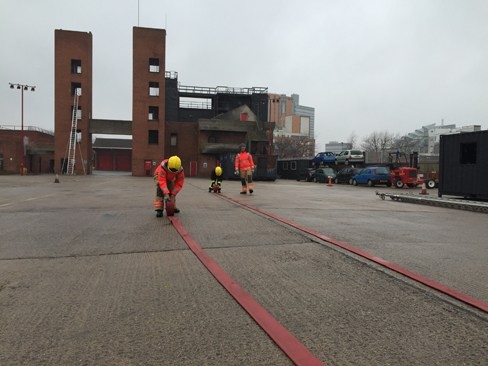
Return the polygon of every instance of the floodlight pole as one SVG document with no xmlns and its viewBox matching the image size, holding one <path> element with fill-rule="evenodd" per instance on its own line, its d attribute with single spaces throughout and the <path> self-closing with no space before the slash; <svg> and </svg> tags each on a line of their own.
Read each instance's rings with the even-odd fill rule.
<svg viewBox="0 0 488 366">
<path fill-rule="evenodd" d="M 30 88 L 31 91 L 35 91 L 35 86 L 28 85 L 24 84 L 19 84 L 9 83 L 11 89 L 17 88 L 16 89 L 21 89 L 21 156 L 20 175 L 24 175 L 25 165 L 25 153 L 24 132 L 24 90 L 28 90 Z"/>
</svg>

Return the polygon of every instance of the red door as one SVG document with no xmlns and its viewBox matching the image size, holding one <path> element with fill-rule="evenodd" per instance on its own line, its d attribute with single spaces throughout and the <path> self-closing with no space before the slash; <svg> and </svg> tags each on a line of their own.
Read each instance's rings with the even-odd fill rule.
<svg viewBox="0 0 488 366">
<path fill-rule="evenodd" d="M 145 174 L 146 176 L 150 176 L 151 174 L 152 165 L 152 161 L 150 160 L 145 160 L 144 163 L 144 168 Z"/>
<path fill-rule="evenodd" d="M 113 160 L 112 156 L 109 152 L 105 151 L 106 152 L 99 151 L 97 155 L 98 159 L 98 169 L 100 170 L 109 171 L 113 170 Z"/>
<path fill-rule="evenodd" d="M 188 176 L 193 177 L 197 176 L 197 162 L 195 161 L 190 161 L 190 175 Z"/>
</svg>

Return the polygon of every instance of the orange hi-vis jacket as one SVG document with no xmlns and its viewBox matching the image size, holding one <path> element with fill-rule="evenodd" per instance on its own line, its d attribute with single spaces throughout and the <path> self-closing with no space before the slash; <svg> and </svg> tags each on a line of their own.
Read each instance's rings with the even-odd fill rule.
<svg viewBox="0 0 488 366">
<path fill-rule="evenodd" d="M 168 194 L 175 195 L 179 193 L 183 186 L 184 182 L 184 171 L 182 165 L 179 170 L 175 173 L 169 170 L 167 166 L 168 159 L 165 159 L 156 169 L 154 173 L 155 181 L 156 179 L 163 194 Z M 168 188 L 168 182 L 173 182 L 173 186 L 171 192 Z"/>
<path fill-rule="evenodd" d="M 254 170 L 254 165 L 252 157 L 248 152 L 244 151 L 245 152 L 240 152 L 236 155 L 235 162 L 235 170 L 238 171 L 245 171 Z"/>
</svg>

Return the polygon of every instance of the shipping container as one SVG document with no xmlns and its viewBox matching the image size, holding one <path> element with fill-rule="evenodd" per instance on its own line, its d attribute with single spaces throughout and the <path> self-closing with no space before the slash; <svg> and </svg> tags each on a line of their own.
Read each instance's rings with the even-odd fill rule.
<svg viewBox="0 0 488 366">
<path fill-rule="evenodd" d="M 295 180 L 299 179 L 300 171 L 307 169 L 312 167 L 312 158 L 289 158 L 285 159 L 278 159 L 277 166 L 278 178 L 283 179 L 295 179 Z"/>
<path fill-rule="evenodd" d="M 439 189 L 438 194 L 440 198 L 443 195 L 461 196 L 465 198 L 476 199 L 488 199 L 488 130 L 440 136 L 439 184 Z"/>
</svg>

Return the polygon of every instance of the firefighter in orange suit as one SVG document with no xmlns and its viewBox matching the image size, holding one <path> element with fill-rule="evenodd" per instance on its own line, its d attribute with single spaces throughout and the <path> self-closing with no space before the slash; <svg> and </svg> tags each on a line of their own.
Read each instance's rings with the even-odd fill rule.
<svg viewBox="0 0 488 366">
<path fill-rule="evenodd" d="M 181 163 L 181 159 L 177 156 L 172 156 L 168 159 L 164 159 L 154 172 L 154 181 L 156 185 L 156 194 L 154 202 L 154 207 L 157 217 L 163 217 L 164 202 L 172 198 L 175 200 L 175 205 L 174 212 L 179 214 L 180 210 L 176 206 L 176 196 L 182 189 L 184 182 L 184 171 Z"/>
<path fill-rule="evenodd" d="M 253 185 L 252 176 L 255 168 L 252 157 L 246 150 L 246 145 L 241 143 L 240 148 L 240 152 L 236 155 L 235 160 L 235 174 L 240 176 L 242 188 L 240 194 L 247 194 L 247 189 L 252 195 L 253 191 Z"/>
</svg>

